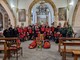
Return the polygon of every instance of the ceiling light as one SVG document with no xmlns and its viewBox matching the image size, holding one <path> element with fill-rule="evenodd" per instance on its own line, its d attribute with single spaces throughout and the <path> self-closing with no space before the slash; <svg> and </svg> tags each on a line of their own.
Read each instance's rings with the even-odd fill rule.
<svg viewBox="0 0 80 60">
<path fill-rule="evenodd" d="M 72 2 L 69 3 L 69 5 L 73 6 L 74 4 L 73 0 Z"/>
<path fill-rule="evenodd" d="M 13 9 L 15 7 L 12 3 L 11 6 Z"/>
</svg>

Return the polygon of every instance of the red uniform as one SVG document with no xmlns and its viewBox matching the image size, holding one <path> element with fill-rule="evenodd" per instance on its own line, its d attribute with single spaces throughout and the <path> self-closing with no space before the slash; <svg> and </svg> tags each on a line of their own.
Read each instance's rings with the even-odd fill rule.
<svg viewBox="0 0 80 60">
<path fill-rule="evenodd" d="M 45 31 L 45 27 L 41 27 L 41 31 L 40 31 L 42 35 Z"/>
<path fill-rule="evenodd" d="M 51 30 L 53 33 L 55 28 L 53 26 L 52 28 L 51 26 Z"/>
<path fill-rule="evenodd" d="M 28 33 L 31 34 L 32 34 L 33 30 L 32 32 L 32 29 L 28 29 Z"/>
<path fill-rule="evenodd" d="M 20 38 L 24 38 L 25 37 L 24 30 L 25 29 L 20 28 Z"/>
<path fill-rule="evenodd" d="M 55 32 L 54 37 L 62 37 L 62 34 L 58 34 L 56 33 Z"/>
<path fill-rule="evenodd" d="M 29 39 L 30 41 L 32 39 L 33 33 L 32 29 L 30 29 L 32 28 L 28 29 Z"/>
<path fill-rule="evenodd" d="M 38 37 L 39 32 L 39 28 L 36 28 L 35 33 L 36 31 L 35 36 L 36 37 Z"/>
<path fill-rule="evenodd" d="M 49 28 L 44 29 L 46 30 L 46 35 L 50 36 L 48 35 L 50 35 L 50 30 L 52 29 Z"/>
</svg>

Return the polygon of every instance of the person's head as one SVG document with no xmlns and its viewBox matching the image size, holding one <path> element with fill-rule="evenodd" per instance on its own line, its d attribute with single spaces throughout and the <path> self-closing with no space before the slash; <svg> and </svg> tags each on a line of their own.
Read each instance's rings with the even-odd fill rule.
<svg viewBox="0 0 80 60">
<path fill-rule="evenodd" d="M 57 31 L 54 31 L 54 35 L 56 32 Z"/>
<path fill-rule="evenodd" d="M 9 25 L 9 27 L 12 27 L 12 25 Z"/>
<path fill-rule="evenodd" d="M 54 27 L 54 25 L 51 25 L 51 27 Z"/>
<path fill-rule="evenodd" d="M 36 40 L 39 40 L 38 36 L 37 38 L 36 36 Z"/>
<path fill-rule="evenodd" d="M 68 27 L 69 25 L 67 21 L 64 23 L 64 27 Z"/>
<path fill-rule="evenodd" d="M 61 24 L 60 22 L 58 26 L 62 27 L 61 26 Z"/>
<path fill-rule="evenodd" d="M 58 34 L 60 34 L 59 30 L 57 33 Z"/>
<path fill-rule="evenodd" d="M 15 26 L 18 28 L 19 28 L 19 25 Z"/>
</svg>

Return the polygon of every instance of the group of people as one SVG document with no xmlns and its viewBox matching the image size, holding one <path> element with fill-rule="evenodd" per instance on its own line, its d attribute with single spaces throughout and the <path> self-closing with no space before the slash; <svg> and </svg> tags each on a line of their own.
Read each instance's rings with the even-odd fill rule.
<svg viewBox="0 0 80 60">
<path fill-rule="evenodd" d="M 21 41 L 25 41 L 27 39 L 28 40 L 32 40 L 36 39 L 36 37 L 40 36 L 42 40 L 47 40 L 45 39 L 55 41 L 57 44 L 58 42 L 58 38 L 61 37 L 72 37 L 73 32 L 72 28 L 68 23 L 64 23 L 64 25 L 62 28 L 60 25 L 56 27 L 53 26 L 55 25 L 50 26 L 46 25 L 30 25 L 26 27 L 21 27 L 23 26 L 20 27 L 18 26 L 14 28 L 11 26 L 3 31 L 3 35 L 6 37 L 19 37 Z"/>
<path fill-rule="evenodd" d="M 4 29 L 3 34 L 5 37 L 18 37 L 19 35 L 19 33 L 16 27 L 14 29 L 11 24 L 10 26 Z"/>
</svg>

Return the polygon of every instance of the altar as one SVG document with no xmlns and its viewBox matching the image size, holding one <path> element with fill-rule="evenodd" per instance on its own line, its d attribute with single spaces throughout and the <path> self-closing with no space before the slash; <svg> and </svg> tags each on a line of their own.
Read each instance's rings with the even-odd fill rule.
<svg viewBox="0 0 80 60">
<path fill-rule="evenodd" d="M 51 5 L 50 4 L 45 2 L 46 1 L 41 1 L 35 5 L 34 6 L 32 9 L 32 15 L 31 16 L 32 20 L 32 24 L 36 24 L 36 23 L 40 25 L 45 24 L 47 23 L 50 27 L 51 25 L 54 21 L 55 19 L 54 14 L 54 10 L 53 10 Z"/>
</svg>

